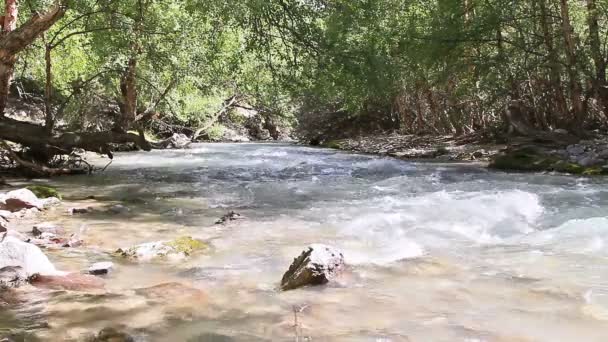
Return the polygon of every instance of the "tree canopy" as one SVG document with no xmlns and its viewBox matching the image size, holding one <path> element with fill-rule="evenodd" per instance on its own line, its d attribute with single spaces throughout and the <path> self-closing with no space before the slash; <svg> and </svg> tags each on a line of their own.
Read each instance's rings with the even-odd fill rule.
<svg viewBox="0 0 608 342">
<path fill-rule="evenodd" d="M 0 102 L 3 112 L 10 80 L 17 80 L 10 96 L 22 95 L 36 89 L 25 89 L 25 83 L 44 85 L 46 135 L 52 136 L 62 130 L 123 133 L 153 129 L 162 133 L 178 126 L 200 127 L 209 124 L 230 99 L 239 98 L 270 115 L 292 123 L 296 117 L 309 134 L 319 134 L 337 122 L 355 123 L 366 129 L 396 130 L 407 133 L 458 134 L 490 129 L 510 129 L 522 134 L 563 129 L 582 135 L 587 129 L 605 129 L 608 112 L 608 85 L 605 78 L 608 61 L 608 2 L 593 0 L 578 1 L 446 0 L 288 0 L 202 1 L 198 0 L 56 1 L 6 1 L 0 55 L 0 89 L 6 98 Z M 125 140 L 138 140 L 130 135 Z"/>
</svg>

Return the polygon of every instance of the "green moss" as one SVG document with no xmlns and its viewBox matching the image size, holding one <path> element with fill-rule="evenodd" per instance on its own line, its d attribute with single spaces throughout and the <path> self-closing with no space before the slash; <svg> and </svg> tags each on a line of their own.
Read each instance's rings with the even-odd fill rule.
<svg viewBox="0 0 608 342">
<path fill-rule="evenodd" d="M 335 140 L 331 140 L 323 143 L 322 146 L 326 148 L 337 149 L 341 149 L 341 145 L 339 141 Z"/>
<path fill-rule="evenodd" d="M 225 132 L 225 128 L 222 124 L 216 123 L 209 128 L 205 131 L 210 141 L 220 141 L 222 138 Z"/>
<path fill-rule="evenodd" d="M 63 198 L 62 197 L 60 193 L 54 188 L 49 186 L 37 185 L 31 185 L 26 187 L 27 189 L 31 191 L 39 198 L 46 198 L 55 197 L 59 199 Z"/>
<path fill-rule="evenodd" d="M 585 169 L 582 173 L 584 175 L 592 176 L 605 174 L 604 173 L 604 171 L 601 167 L 597 167 L 589 167 Z"/>
<path fill-rule="evenodd" d="M 560 161 L 556 163 L 555 163 L 553 167 L 554 171 L 567 173 L 574 174 L 583 174 L 585 170 L 586 169 L 582 166 L 578 164 L 564 161 Z"/>
<path fill-rule="evenodd" d="M 179 252 L 189 255 L 195 252 L 200 250 L 204 250 L 208 248 L 208 245 L 202 241 L 194 239 L 188 236 L 186 237 L 181 237 L 167 243 L 167 245 L 174 248 Z"/>
<path fill-rule="evenodd" d="M 489 167 L 502 170 L 533 171 L 545 171 L 552 170 L 554 165 L 560 161 L 555 157 L 538 154 L 538 152 L 529 148 L 519 149 L 521 150 L 510 151 L 495 157 Z"/>
<path fill-rule="evenodd" d="M 577 175 L 585 175 L 590 176 L 607 174 L 608 170 L 605 170 L 601 167 L 596 166 L 590 167 L 585 167 L 579 164 L 566 161 L 554 156 L 547 155 L 543 155 L 529 148 L 504 153 L 494 158 L 489 167 L 504 170 L 529 171 L 553 171 Z"/>
</svg>

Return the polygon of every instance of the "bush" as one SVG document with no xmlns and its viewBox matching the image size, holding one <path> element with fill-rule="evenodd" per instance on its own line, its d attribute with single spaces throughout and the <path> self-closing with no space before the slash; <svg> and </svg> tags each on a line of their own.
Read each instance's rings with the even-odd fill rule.
<svg viewBox="0 0 608 342">
<path fill-rule="evenodd" d="M 49 186 L 39 185 L 31 185 L 26 187 L 27 189 L 31 191 L 39 198 L 46 198 L 55 197 L 59 199 L 63 198 L 62 197 L 60 193 L 54 188 Z"/>
</svg>

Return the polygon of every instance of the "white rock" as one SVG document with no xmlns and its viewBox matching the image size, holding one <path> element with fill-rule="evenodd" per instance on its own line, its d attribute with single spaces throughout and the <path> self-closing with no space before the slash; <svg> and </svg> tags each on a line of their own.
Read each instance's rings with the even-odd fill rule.
<svg viewBox="0 0 608 342">
<path fill-rule="evenodd" d="M 173 247 L 168 245 L 165 241 L 145 243 L 126 249 L 119 249 L 117 252 L 123 256 L 133 258 L 142 261 L 150 261 L 157 258 L 166 258 L 173 261 L 183 260 L 187 257 L 185 253 L 179 252 Z"/>
<path fill-rule="evenodd" d="M 12 212 L 5 210 L 0 210 L 0 217 L 1 217 L 8 221 L 9 220 L 15 217 L 15 216 Z"/>
<path fill-rule="evenodd" d="M 48 208 L 60 205 L 61 204 L 61 200 L 55 197 L 50 197 L 48 198 L 40 200 L 42 201 L 43 208 Z"/>
<path fill-rule="evenodd" d="M 43 209 L 43 204 L 32 191 L 25 189 L 22 189 L 11 191 L 1 196 L 0 197 L 0 209 L 7 210 L 13 212 L 19 211 L 25 209 L 32 209 L 34 208 L 39 210 Z"/>
<path fill-rule="evenodd" d="M 24 242 L 12 236 L 6 236 L 2 242 L 0 242 L 0 268 L 9 267 L 21 267 L 28 276 L 31 276 L 36 274 L 45 275 L 62 275 L 66 273 L 57 270 L 44 253 L 36 246 L 32 244 Z"/>
<path fill-rule="evenodd" d="M 61 227 L 55 224 L 47 222 L 42 222 L 44 223 L 40 223 L 33 226 L 32 233 L 35 236 L 39 236 L 44 233 L 51 233 L 56 235 L 60 235 L 65 233 L 65 230 Z"/>
</svg>

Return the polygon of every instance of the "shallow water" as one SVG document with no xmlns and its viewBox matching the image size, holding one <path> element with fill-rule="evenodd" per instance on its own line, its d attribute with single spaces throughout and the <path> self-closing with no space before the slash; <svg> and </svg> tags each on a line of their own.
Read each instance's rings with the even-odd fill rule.
<svg viewBox="0 0 608 342">
<path fill-rule="evenodd" d="M 51 181 L 78 205 L 109 205 L 122 202 L 133 210 L 128 214 L 111 216 L 102 214 L 67 217 L 60 208 L 46 218 L 64 224 L 70 231 L 83 231 L 88 246 L 77 250 L 49 252 L 51 259 L 61 269 L 79 270 L 93 262 L 112 259 L 106 252 L 134 244 L 189 235 L 209 241 L 212 250 L 180 263 L 117 263 L 117 270 L 108 277 L 106 292 L 89 294 L 24 290 L 22 303 L 14 305 L 4 325 L 33 333 L 46 340 L 76 339 L 107 326 L 120 325 L 143 341 L 278 341 L 282 340 L 365 341 L 608 341 L 608 186 L 603 178 L 582 178 L 553 175 L 496 173 L 474 165 L 413 162 L 313 148 L 274 144 L 200 144 L 189 150 L 119 154 L 106 172 L 88 177 L 66 177 Z M 350 269 L 336 284 L 279 293 L 275 287 L 292 259 L 308 244 L 320 242 L 342 248 Z M 205 290 L 209 297 L 203 301 L 180 296 L 167 300 L 143 296 L 136 289 L 174 281 Z M 243 214 L 247 218 L 221 227 L 212 223 L 230 209 Z M 75 200 L 94 194 L 98 200 Z M 298 325 L 294 328 L 294 310 Z"/>
</svg>

